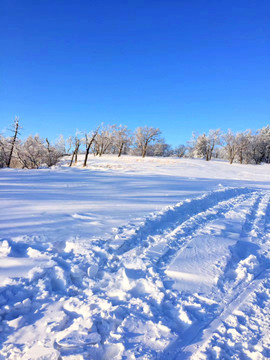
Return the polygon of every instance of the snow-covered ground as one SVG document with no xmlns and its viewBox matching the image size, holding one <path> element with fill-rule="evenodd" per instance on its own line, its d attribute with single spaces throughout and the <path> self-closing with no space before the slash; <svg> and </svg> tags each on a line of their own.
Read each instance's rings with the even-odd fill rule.
<svg viewBox="0 0 270 360">
<path fill-rule="evenodd" d="M 90 157 L 88 168 L 81 168 L 81 158 L 76 168 L 68 168 L 64 159 L 61 165 L 52 169 L 28 170 L 0 169 L 0 189 L 1 213 L 0 220 L 0 359 L 167 359 L 270 359 L 270 235 L 270 166 L 232 165 L 219 161 L 206 162 L 202 160 L 146 158 L 105 156 L 100 158 Z"/>
</svg>

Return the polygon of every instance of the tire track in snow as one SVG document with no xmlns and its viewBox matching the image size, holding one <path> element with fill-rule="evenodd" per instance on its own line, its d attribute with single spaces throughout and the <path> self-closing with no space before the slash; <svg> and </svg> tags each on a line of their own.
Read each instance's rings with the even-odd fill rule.
<svg viewBox="0 0 270 360">
<path fill-rule="evenodd" d="M 198 211 L 190 220 L 180 221 L 176 223 L 176 229 L 171 226 L 166 227 L 162 224 L 158 228 L 154 227 L 154 232 L 146 231 L 139 241 L 134 241 L 132 245 L 138 245 L 136 246 L 125 247 L 127 251 L 123 252 L 120 262 L 116 265 L 115 261 L 119 258 L 113 258 L 113 274 L 121 267 L 125 268 L 124 260 L 126 256 L 128 262 L 130 253 L 141 258 L 144 262 L 149 264 L 150 268 L 146 268 L 141 275 L 144 278 L 152 279 L 153 283 L 157 280 L 164 280 L 165 277 L 159 266 L 163 262 L 163 270 L 174 255 L 175 250 L 183 250 L 189 243 L 203 228 L 208 226 L 213 220 L 223 218 L 232 210 L 236 211 L 241 204 L 248 203 L 244 206 L 250 210 L 243 213 L 246 218 L 241 236 L 243 237 L 244 231 L 252 232 L 254 226 L 251 222 L 255 215 L 261 211 L 263 207 L 261 203 L 262 194 L 258 192 L 251 192 L 233 197 L 225 201 L 220 201 L 212 207 L 207 207 L 205 211 Z M 160 239 L 167 236 L 167 244 L 173 239 L 175 247 L 171 254 L 165 253 L 164 257 L 154 266 L 154 273 L 150 256 L 149 260 L 146 255 L 147 253 L 145 246 L 151 236 L 155 237 L 156 232 Z M 163 320 L 167 317 L 162 306 L 159 309 L 156 305 L 152 306 L 153 299 L 146 297 L 145 302 L 155 315 L 156 320 Z M 202 328 L 207 322 L 205 321 L 198 321 L 189 331 L 184 333 L 188 344 L 193 337 L 197 326 L 199 334 L 202 330 Z M 162 302 L 170 303 L 173 308 L 175 301 L 174 294 L 164 288 L 164 298 Z M 170 318 L 165 321 L 165 325 L 168 325 L 172 329 L 177 327 L 177 322 Z M 129 313 L 129 307 L 122 304 L 122 310 L 127 314 Z M 183 347 L 182 339 L 179 346 L 173 346 L 173 353 L 182 346 Z M 210 321 L 208 316 L 208 323 L 218 314 L 215 310 L 210 317 Z M 165 352 L 164 358 L 169 356 L 171 359 L 172 353 Z M 263 222 L 263 219 L 258 220 L 258 215 L 254 224 Z M 239 293 L 241 295 L 242 287 L 238 286 Z M 227 302 L 231 301 L 230 297 Z M 265 203 L 268 203 L 266 198 Z M 123 309 L 126 308 L 126 313 Z"/>
<path fill-rule="evenodd" d="M 156 236 L 148 233 L 142 244 L 129 250 L 122 255 L 120 260 L 118 256 L 111 259 L 113 272 L 116 272 L 123 264 L 126 258 L 129 259 L 130 253 L 135 252 L 134 256 L 139 257 L 147 266 L 146 272 L 144 274 L 145 277 L 153 276 L 153 270 L 158 278 L 164 282 L 167 280 L 167 276 L 165 272 L 167 266 L 174 257 L 186 248 L 197 234 L 206 226 L 214 220 L 224 216 L 225 214 L 241 205 L 245 201 L 255 201 L 259 195 L 255 192 L 245 192 L 245 193 L 231 198 L 228 200 L 219 201 L 216 205 L 196 214 L 183 222 L 176 223 L 175 228 L 163 228 L 163 232 L 156 235 L 157 239 L 153 245 L 151 243 L 151 239 Z M 163 247 L 159 252 L 152 249 L 159 245 L 159 241 L 163 241 Z M 145 244 L 150 244 L 150 246 L 145 246 Z"/>
<path fill-rule="evenodd" d="M 266 212 L 269 202 L 270 196 L 270 192 L 263 192 L 259 194 L 259 195 L 254 204 L 250 209 L 246 216 L 246 219 L 242 227 L 242 232 L 241 232 L 239 241 L 231 249 L 232 255 L 230 261 L 228 262 L 222 278 L 219 280 L 220 286 L 222 282 L 227 283 L 229 278 L 232 283 L 232 276 L 227 276 L 237 269 L 242 262 L 250 256 L 263 257 L 258 253 L 259 249 L 259 245 L 261 245 L 264 234 L 265 222 L 269 220 L 266 217 Z M 230 284 L 228 288 L 223 286 L 223 292 L 233 291 L 234 289 Z"/>
<path fill-rule="evenodd" d="M 167 265 L 171 262 L 173 258 L 186 248 L 188 246 L 195 236 L 199 234 L 200 230 L 216 219 L 222 217 L 231 210 L 236 208 L 248 199 L 252 201 L 252 194 L 244 194 L 235 197 L 226 201 L 222 201 L 215 206 L 208 209 L 192 217 L 175 229 L 165 237 L 167 245 L 170 248 L 162 254 L 159 258 L 156 264 L 157 268 L 161 267 L 165 269 Z M 257 196 L 256 194 L 253 196 Z"/>
<path fill-rule="evenodd" d="M 200 350 L 212 337 L 219 327 L 221 325 L 225 322 L 227 318 L 245 302 L 251 293 L 255 292 L 258 288 L 270 275 L 270 270 L 267 268 L 263 268 L 254 278 L 248 285 L 242 283 L 237 290 L 235 297 L 230 299 L 226 304 L 218 315 L 208 323 L 198 330 L 196 334 L 187 346 L 182 349 L 181 354 L 179 354 L 174 358 L 177 360 L 184 360 L 188 356 L 189 359 L 192 353 L 192 357 L 196 355 Z M 201 333 L 202 336 L 201 340 L 196 342 Z M 195 343 L 191 344 L 193 340 Z"/>
<path fill-rule="evenodd" d="M 168 208 L 157 215 L 155 214 L 146 219 L 143 225 L 135 230 L 131 225 L 119 230 L 124 234 L 124 239 L 116 249 L 116 254 L 112 254 L 112 248 L 111 244 L 105 248 L 100 257 L 98 249 L 104 246 L 104 242 L 95 244 L 98 267 L 102 272 L 97 273 L 96 284 L 92 289 L 95 297 L 99 297 L 103 298 L 105 294 L 107 298 L 116 295 L 110 295 L 110 282 L 118 277 L 120 269 L 121 270 L 119 286 L 125 286 L 125 282 L 130 280 L 126 278 L 124 263 L 132 252 L 137 251 L 142 252 L 138 256 L 142 261 L 150 263 L 143 256 L 145 249 L 145 243 L 149 241 L 149 236 L 164 235 L 168 234 L 168 240 L 172 231 L 182 224 L 188 222 L 190 217 L 198 219 L 196 229 L 216 218 L 243 201 L 253 195 L 254 190 L 246 188 L 229 188 L 206 194 L 198 198 L 186 201 L 175 206 Z M 142 294 L 145 305 L 149 307 L 149 311 L 155 314 L 155 320 L 163 322 L 164 313 L 162 307 L 157 306 L 156 300 Z M 142 273 L 142 277 L 153 283 L 160 281 L 160 273 L 151 273 L 151 268 L 146 268 Z M 129 301 L 121 300 L 121 317 L 125 318 L 129 314 L 131 310 Z M 108 333 L 101 328 L 113 325 L 97 326 L 103 344 L 107 341 Z M 103 323 L 102 309 L 95 311 L 94 322 L 99 323 Z M 165 300 L 172 300 L 166 294 L 166 288 L 160 291 L 165 295 Z M 135 300 L 141 296 L 132 290 L 131 293 Z M 135 314 L 140 317 L 145 318 L 135 308 Z M 91 300 L 86 296 L 84 301 L 88 302 L 91 307 Z M 135 232 L 129 237 L 128 235 L 131 228 Z M 120 315 L 113 315 L 114 311 L 111 315 L 117 319 Z M 183 229 L 187 230 L 187 226 L 183 225 Z M 122 324 L 119 318 L 116 322 Z M 194 226 L 190 226 L 194 231 Z M 114 303 L 113 297 L 111 302 Z M 127 234 L 124 233 L 127 229 Z M 123 291 L 130 291 L 125 289 Z M 171 325 L 171 318 L 169 322 Z"/>
<path fill-rule="evenodd" d="M 231 199 L 234 200 L 237 196 L 254 193 L 254 189 L 244 188 L 227 188 L 210 192 L 197 198 L 189 199 L 179 203 L 174 206 L 170 206 L 160 212 L 152 214 L 144 220 L 142 224 L 134 229 L 134 225 L 132 224 L 120 229 L 116 235 L 114 240 L 110 241 L 109 245 L 107 249 L 109 253 L 114 252 L 117 256 L 121 256 L 134 248 L 144 247 L 147 242 L 147 238 L 159 235 L 164 236 L 169 233 L 169 234 L 186 221 L 193 218 L 197 215 L 207 211 L 217 205 Z"/>
<path fill-rule="evenodd" d="M 225 215 L 231 211 L 231 210 L 236 211 L 243 203 L 248 202 L 249 206 L 253 207 L 260 197 L 259 193 L 257 192 L 247 195 L 241 195 L 227 201 L 222 202 L 215 206 L 200 214 L 183 224 L 178 231 L 174 231 L 174 235 L 177 235 L 174 241 L 175 245 L 173 251 L 169 251 L 160 257 L 155 268 L 164 283 L 168 278 L 166 274 L 166 268 L 172 259 L 180 254 L 191 243 L 196 236 L 200 234 L 203 229 L 208 227 L 215 219 L 225 218 Z M 206 321 L 197 321 L 195 316 L 195 327 L 193 324 L 190 329 L 181 334 L 182 336 L 190 338 L 196 331 L 196 326 L 200 328 Z M 164 300 L 168 302 L 173 301 L 175 302 L 175 294 L 167 290 L 165 296 Z M 183 342 L 180 338 L 176 343 L 180 342 L 180 345 L 172 345 L 173 349 L 183 346 Z M 171 350 L 168 353 L 166 351 L 164 358 L 172 356 Z"/>
<path fill-rule="evenodd" d="M 252 258 L 255 256 L 252 252 L 253 248 L 253 244 L 249 240 L 255 241 L 257 244 L 261 244 L 265 235 L 264 231 L 270 221 L 266 216 L 269 210 L 270 192 L 261 192 L 253 199 L 253 203 L 247 212 L 245 221 L 242 227 L 242 231 L 240 235 L 240 239 L 236 244 L 232 250 L 232 256 L 226 268 L 222 278 L 226 286 L 223 290 L 223 298 L 219 304 L 218 310 L 213 314 L 211 319 L 205 322 L 200 323 L 198 322 L 190 326 L 186 332 L 179 338 L 161 355 L 160 359 L 170 358 L 180 360 L 189 359 L 191 355 L 199 351 L 202 346 L 211 338 L 216 330 L 227 317 L 245 301 L 250 294 L 256 290 L 269 274 L 269 258 L 260 255 L 256 250 L 256 259 Z M 241 281 L 231 283 L 231 277 L 227 274 L 234 268 L 236 271 L 243 260 L 243 262 L 250 257 L 253 260 L 258 260 L 257 268 L 253 269 L 254 264 L 251 264 L 251 273 L 247 273 L 245 278 Z M 251 248 L 248 248 L 243 259 L 237 259 L 234 253 L 239 243 L 244 241 L 251 244 Z M 247 268 L 249 264 L 247 261 Z"/>
<path fill-rule="evenodd" d="M 173 234 L 173 240 L 175 240 L 175 235 L 179 235 L 176 238 L 177 242 L 174 244 L 181 248 L 181 242 L 183 247 L 187 246 L 188 241 L 192 241 L 193 236 L 205 226 L 212 222 L 214 219 L 218 219 L 228 212 L 236 208 L 245 201 L 249 201 L 249 204 L 256 200 L 259 196 L 257 192 L 254 193 L 254 190 L 238 189 L 238 191 L 234 191 L 234 195 L 228 200 L 222 200 L 217 202 L 217 204 L 209 208 L 206 203 L 201 207 L 196 206 L 198 211 L 206 207 L 206 211 L 199 211 L 192 218 L 176 224 L 176 229 L 171 226 L 168 228 L 163 225 L 158 228 L 162 228 L 165 237 L 167 236 L 168 241 L 172 239 L 172 232 Z M 143 238 L 142 237 L 135 247 L 131 247 L 120 257 L 113 257 L 112 262 L 109 266 L 108 271 L 112 271 L 112 276 L 116 275 L 120 268 L 125 268 L 125 260 L 129 261 L 130 254 L 133 253 L 132 257 L 138 257 L 150 266 L 143 271 L 142 272 L 140 277 L 150 280 L 153 279 L 152 283 L 162 280 L 163 282 L 166 277 L 162 272 L 158 265 L 154 265 L 145 255 L 145 250 Z M 144 300 L 149 307 L 149 308 L 155 315 L 156 320 L 164 320 L 164 310 L 162 306 L 158 309 L 151 298 Z M 163 302 L 171 303 L 172 307 L 174 302 L 174 296 L 171 296 L 169 291 L 164 288 L 163 293 L 164 298 Z M 177 328 L 177 323 L 171 318 L 165 323 L 171 328 Z M 129 312 L 128 307 L 122 303 L 122 309 L 127 315 Z M 153 236 L 149 230 L 144 242 L 148 242 L 149 236 Z M 166 255 L 162 260 L 171 261 L 170 256 Z M 126 282 L 125 273 L 121 281 Z M 159 236 L 162 237 L 162 232 L 159 232 Z M 158 232 L 155 227 L 153 232 Z M 186 241 L 182 243 L 183 237 Z M 127 307 L 126 312 L 123 309 Z M 133 252 L 140 251 L 136 254 Z M 155 270 L 153 273 L 153 266 Z"/>
</svg>

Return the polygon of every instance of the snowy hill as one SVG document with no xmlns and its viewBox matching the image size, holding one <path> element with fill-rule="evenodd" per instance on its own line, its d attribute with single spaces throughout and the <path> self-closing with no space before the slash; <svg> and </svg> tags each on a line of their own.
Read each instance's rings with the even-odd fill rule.
<svg viewBox="0 0 270 360">
<path fill-rule="evenodd" d="M 270 255 L 270 165 L 230 165 L 226 162 L 165 158 L 148 158 L 104 156 L 100 158 L 90 157 L 88 167 L 83 169 L 81 156 L 76 167 L 69 168 L 65 158 L 60 166 L 51 169 L 29 170 L 1 169 L 0 174 L 1 220 L 0 229 L 0 315 L 1 319 L 0 358 L 7 359 L 230 359 L 266 359 L 270 357 L 270 275 L 269 271 Z"/>
</svg>

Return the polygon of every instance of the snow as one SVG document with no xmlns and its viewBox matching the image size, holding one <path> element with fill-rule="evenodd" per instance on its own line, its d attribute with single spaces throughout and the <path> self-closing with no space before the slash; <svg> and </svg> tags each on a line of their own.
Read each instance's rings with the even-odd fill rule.
<svg viewBox="0 0 270 360">
<path fill-rule="evenodd" d="M 28 170 L 0 169 L 1 224 L 0 230 L 0 359 L 194 359 L 265 359 L 270 357 L 270 273 L 269 269 L 270 259 L 270 169 L 268 165 L 230 165 L 221 161 L 206 162 L 202 160 L 103 156 L 99 158 L 89 157 L 89 167 L 82 168 L 82 156 L 75 168 L 69 168 L 65 158 L 59 166 L 50 169 Z"/>
</svg>

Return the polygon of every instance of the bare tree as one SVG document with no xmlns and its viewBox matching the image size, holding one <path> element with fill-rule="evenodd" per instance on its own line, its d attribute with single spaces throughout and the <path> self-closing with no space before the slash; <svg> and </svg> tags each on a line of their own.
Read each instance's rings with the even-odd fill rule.
<svg viewBox="0 0 270 360">
<path fill-rule="evenodd" d="M 237 133 L 236 136 L 236 142 L 237 150 L 236 148 L 237 153 L 237 157 L 241 165 L 244 161 L 247 162 L 247 158 L 249 151 L 249 146 L 251 142 L 251 139 L 252 135 L 250 130 L 248 130 L 242 133 Z"/>
<path fill-rule="evenodd" d="M 47 153 L 46 148 L 42 139 L 41 140 L 38 134 L 33 137 L 30 135 L 23 144 L 22 144 L 17 152 L 17 156 L 22 165 L 23 168 L 32 169 L 36 169 L 40 167 L 42 163 L 46 163 Z"/>
<path fill-rule="evenodd" d="M 223 139 L 225 143 L 225 147 L 227 152 L 227 156 L 229 160 L 229 163 L 232 164 L 234 160 L 237 153 L 237 142 L 236 135 L 229 129 L 226 134 L 223 135 Z"/>
<path fill-rule="evenodd" d="M 216 129 L 218 130 L 209 130 L 207 138 L 206 157 L 206 161 L 208 161 L 212 159 L 213 154 L 215 147 L 215 146 L 220 144 L 220 129 Z"/>
<path fill-rule="evenodd" d="M 7 166 L 9 154 L 8 153 L 8 140 L 4 137 L 0 135 L 0 168 Z"/>
<path fill-rule="evenodd" d="M 10 152 L 8 158 L 7 165 L 8 169 L 10 167 L 13 154 L 15 147 L 16 142 L 19 132 L 19 119 L 16 115 L 14 122 L 12 126 L 12 130 L 11 130 L 14 134 L 11 139 L 11 147 Z"/>
<path fill-rule="evenodd" d="M 260 161 L 262 161 L 266 163 L 270 163 L 270 127 L 268 124 L 267 126 L 262 128 L 263 129 L 258 130 L 255 136 L 258 144 L 257 150 L 258 149 L 261 155 L 260 157 Z"/>
<path fill-rule="evenodd" d="M 113 144 L 113 139 L 116 127 L 115 125 L 105 125 L 107 126 L 102 125 L 100 131 L 97 135 L 95 140 L 96 154 L 100 156 L 101 156 L 107 152 L 107 151 L 112 150 Z"/>
<path fill-rule="evenodd" d="M 70 154 L 71 149 L 73 144 L 73 136 L 69 136 L 66 142 L 67 142 L 67 145 L 66 154 Z"/>
<path fill-rule="evenodd" d="M 260 131 L 256 131 L 258 132 L 252 136 L 251 139 L 249 146 L 248 157 L 249 161 L 247 162 L 252 162 L 256 164 L 260 164 L 260 163 L 266 159 L 264 159 L 266 152 L 267 146 L 265 142 L 263 137 L 260 136 Z"/>
<path fill-rule="evenodd" d="M 99 126 L 95 131 L 90 134 L 85 134 L 85 138 L 86 150 L 84 162 L 83 166 L 85 167 L 87 164 L 87 162 L 90 150 L 94 142 L 99 130 Z"/>
<path fill-rule="evenodd" d="M 47 147 L 48 157 L 48 165 L 49 167 L 52 166 L 52 155 L 53 151 L 52 151 L 50 143 L 48 139 L 49 138 L 44 139 L 46 140 Z"/>
<path fill-rule="evenodd" d="M 192 144 L 193 151 L 192 152 L 195 157 L 201 157 L 205 158 L 206 161 L 210 161 L 212 158 L 214 151 L 216 145 L 220 145 L 221 142 L 220 137 L 220 129 L 216 130 L 210 130 L 207 136 L 204 132 L 202 135 L 197 136 L 193 133 L 193 138 L 191 142 Z"/>
<path fill-rule="evenodd" d="M 177 146 L 174 150 L 174 153 L 176 156 L 181 158 L 184 157 L 185 154 L 187 150 L 187 146 L 183 145 L 181 145 Z"/>
<path fill-rule="evenodd" d="M 52 146 L 47 137 L 46 139 L 46 145 L 47 155 L 44 160 L 45 160 L 45 163 L 50 167 L 56 164 L 58 160 L 63 154 L 54 146 Z"/>
<path fill-rule="evenodd" d="M 75 165 L 77 162 L 77 158 L 79 150 L 81 143 L 81 141 L 77 133 L 76 135 L 73 139 L 74 144 L 74 148 L 71 159 L 69 167 L 71 167 L 74 161 L 75 158 Z"/>
<path fill-rule="evenodd" d="M 144 127 L 138 127 L 135 132 L 135 140 L 138 147 L 141 151 L 141 154 L 143 158 L 145 157 L 149 143 L 153 142 L 158 140 L 161 133 L 161 131 L 157 128 L 155 128 L 146 126 Z"/>
<path fill-rule="evenodd" d="M 168 157 L 168 156 L 172 155 L 173 152 L 171 146 L 165 142 L 165 139 L 161 138 L 160 138 L 155 142 L 153 143 L 148 145 L 147 151 L 147 155 L 150 156 Z"/>
<path fill-rule="evenodd" d="M 124 126 L 120 125 L 119 127 L 115 127 L 115 129 L 113 133 L 113 144 L 117 150 L 118 154 L 118 158 L 119 157 L 121 156 L 124 149 L 124 148 L 129 146 L 131 142 L 131 135 L 130 130 L 128 130 L 126 126 Z"/>
<path fill-rule="evenodd" d="M 54 146 L 61 155 L 66 155 L 68 153 L 66 147 L 66 141 L 63 135 L 61 133 L 55 143 L 55 146 Z"/>
</svg>

